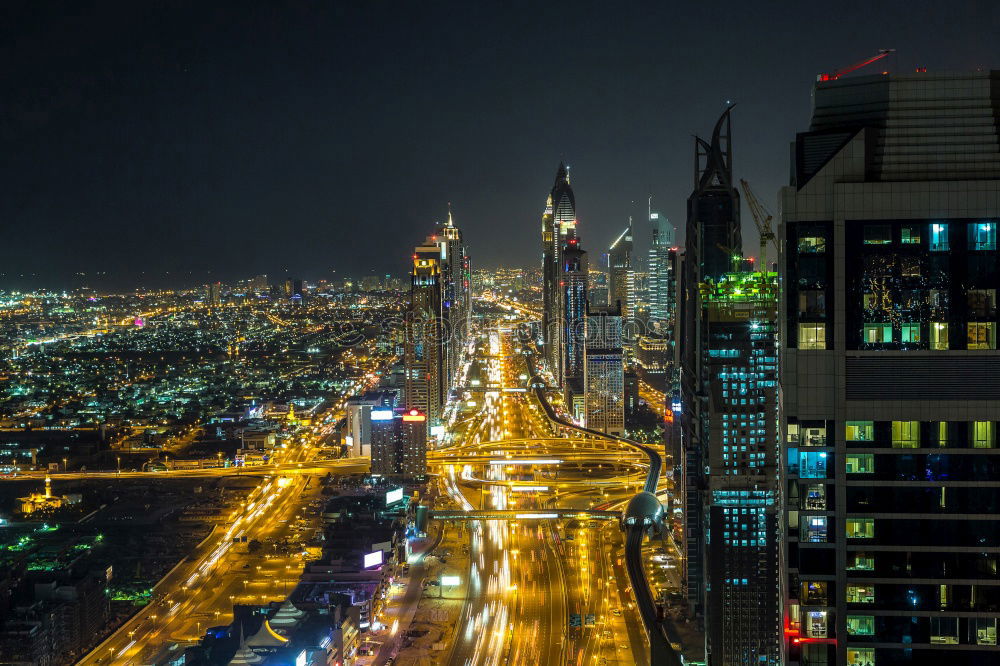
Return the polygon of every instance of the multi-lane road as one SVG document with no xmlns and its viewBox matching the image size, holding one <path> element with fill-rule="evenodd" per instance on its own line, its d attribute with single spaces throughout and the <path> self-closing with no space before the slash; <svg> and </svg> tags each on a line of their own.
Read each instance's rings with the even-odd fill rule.
<svg viewBox="0 0 1000 666">
<path fill-rule="evenodd" d="M 644 664 L 649 654 L 623 565 L 623 538 L 616 521 L 557 520 L 527 515 L 527 511 L 552 507 L 578 509 L 621 505 L 644 479 L 645 457 L 612 439 L 570 439 L 559 437 L 546 413 L 531 393 L 498 390 L 486 393 L 477 415 L 452 440 L 452 446 L 432 453 L 431 468 L 440 473 L 445 492 L 453 504 L 446 508 L 473 510 L 525 509 L 521 519 L 477 521 L 471 531 L 467 600 L 447 663 L 464 666 L 510 663 L 566 664 Z M 508 387 L 522 386 L 525 369 L 508 336 L 492 330 L 484 359 L 492 383 Z"/>
</svg>

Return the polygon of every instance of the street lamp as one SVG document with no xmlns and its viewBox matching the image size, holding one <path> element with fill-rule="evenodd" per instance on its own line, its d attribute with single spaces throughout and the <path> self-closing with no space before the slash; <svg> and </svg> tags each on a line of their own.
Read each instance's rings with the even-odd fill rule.
<svg viewBox="0 0 1000 666">
<path fill-rule="evenodd" d="M 120 456 L 118 456 L 116 457 L 117 463 L 117 473 L 119 476 L 121 472 L 120 461 Z"/>
<path fill-rule="evenodd" d="M 67 471 L 67 458 L 63 458 L 62 461 L 63 461 L 64 473 Z"/>
</svg>

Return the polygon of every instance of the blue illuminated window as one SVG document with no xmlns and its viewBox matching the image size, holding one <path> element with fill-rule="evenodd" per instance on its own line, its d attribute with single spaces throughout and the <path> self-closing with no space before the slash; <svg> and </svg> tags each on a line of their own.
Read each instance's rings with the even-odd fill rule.
<svg viewBox="0 0 1000 666">
<path fill-rule="evenodd" d="M 950 250 L 948 232 L 948 224 L 932 223 L 930 226 L 930 251 L 946 251 Z"/>
<path fill-rule="evenodd" d="M 985 222 L 983 223 L 976 223 L 969 226 L 969 248 L 972 250 L 996 250 L 996 223 Z"/>
</svg>

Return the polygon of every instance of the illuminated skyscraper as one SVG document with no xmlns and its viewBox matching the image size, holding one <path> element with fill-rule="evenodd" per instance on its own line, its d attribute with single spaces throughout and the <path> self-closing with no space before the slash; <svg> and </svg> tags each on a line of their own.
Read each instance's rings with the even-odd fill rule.
<svg viewBox="0 0 1000 666">
<path fill-rule="evenodd" d="M 446 391 L 450 389 L 453 382 L 460 362 L 462 343 L 466 338 L 470 310 L 468 260 L 463 242 L 461 230 L 454 225 L 452 213 L 449 205 L 447 222 L 438 226 L 437 233 L 432 240 L 439 246 L 442 281 L 442 324 L 444 355 L 444 383 Z"/>
<path fill-rule="evenodd" d="M 675 315 L 676 295 L 675 273 L 676 263 L 675 229 L 666 217 L 650 208 L 648 213 L 652 234 L 652 240 L 649 252 L 649 287 L 650 319 L 654 322 L 662 322 L 664 328 L 669 329 Z"/>
<path fill-rule="evenodd" d="M 587 307 L 587 292 L 588 270 L 587 253 L 580 248 L 578 239 L 574 238 L 562 249 L 561 294 L 563 331 L 561 337 L 563 347 L 561 365 L 565 379 L 574 378 L 582 381 L 584 368 L 585 322 Z"/>
<path fill-rule="evenodd" d="M 1000 416 L 1000 354 L 997 350 L 997 291 L 1000 285 L 997 227 L 1000 222 L 1000 71 L 958 74 L 915 73 L 836 78 L 814 84 L 811 129 L 796 136 L 791 184 L 781 190 L 782 352 L 781 373 L 785 517 L 784 571 L 785 663 L 790 665 L 937 664 L 956 666 L 1000 663 L 998 632 L 1000 613 L 1000 454 L 996 433 Z"/>
<path fill-rule="evenodd" d="M 576 217 L 574 192 L 570 186 L 568 168 L 560 162 L 554 185 L 548 197 L 542 221 L 543 320 L 542 325 L 544 352 L 550 368 L 559 384 L 563 383 L 562 355 L 565 326 L 561 320 L 564 307 L 562 301 L 561 276 L 562 265 L 561 256 L 563 248 L 576 239 Z"/>
<path fill-rule="evenodd" d="M 622 321 L 619 305 L 607 307 L 591 308 L 586 317 L 586 337 L 584 387 L 585 412 L 584 421 L 586 427 L 619 436 L 625 433 L 625 384 L 622 331 Z"/>
<path fill-rule="evenodd" d="M 615 307 L 616 303 L 620 303 L 621 314 L 626 319 L 634 315 L 633 309 L 635 304 L 633 276 L 633 235 L 632 218 L 629 217 L 628 225 L 610 246 L 608 253 L 609 272 L 608 276 L 609 293 L 608 302 L 611 307 Z"/>
<path fill-rule="evenodd" d="M 777 342 L 777 317 L 778 297 L 776 273 L 735 273 L 701 284 L 703 354 L 701 372 L 707 399 L 695 429 L 702 448 L 702 468 L 685 468 L 685 485 L 703 490 L 697 496 L 699 525 L 697 549 L 703 554 L 700 596 L 705 622 L 709 664 L 778 664 L 780 652 L 779 537 Z"/>
<path fill-rule="evenodd" d="M 422 412 L 433 425 L 440 419 L 446 399 L 446 367 L 442 303 L 441 249 L 434 238 L 429 238 L 424 244 L 415 248 L 411 274 L 411 289 L 409 309 L 407 314 L 404 359 L 406 372 L 405 391 L 405 404 Z"/>
<path fill-rule="evenodd" d="M 777 445 L 776 331 L 777 285 L 775 274 L 736 273 L 730 268 L 741 251 L 738 193 L 733 189 L 729 107 L 716 123 L 710 143 L 695 137 L 695 188 L 688 200 L 686 248 L 682 263 L 681 312 L 679 324 L 681 462 L 684 515 L 685 576 L 689 603 L 696 614 L 704 619 L 709 664 L 777 664 L 779 656 L 776 453 Z"/>
</svg>

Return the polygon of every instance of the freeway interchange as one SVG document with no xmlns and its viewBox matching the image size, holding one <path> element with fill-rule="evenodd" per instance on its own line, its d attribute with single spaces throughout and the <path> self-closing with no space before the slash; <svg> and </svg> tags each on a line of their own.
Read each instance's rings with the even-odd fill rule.
<svg viewBox="0 0 1000 666">
<path fill-rule="evenodd" d="M 623 535 L 618 518 L 630 499 L 641 491 L 658 492 L 660 456 L 654 450 L 576 427 L 553 410 L 542 390 L 530 392 L 494 390 L 476 394 L 475 412 L 450 433 L 447 446 L 429 453 L 429 465 L 443 487 L 432 517 L 472 520 L 466 601 L 446 663 L 465 666 L 511 663 L 624 665 L 649 663 L 650 650 L 646 634 L 639 629 L 648 622 L 641 603 L 653 599 L 639 565 L 639 579 L 628 574 L 625 538 L 637 542 L 634 555 L 638 558 L 644 532 L 640 523 Z M 487 351 L 479 360 L 486 365 L 491 386 L 523 386 L 525 374 L 533 374 L 515 340 L 507 331 L 489 330 Z M 638 595 L 632 591 L 636 579 L 645 589 Z"/>
</svg>

